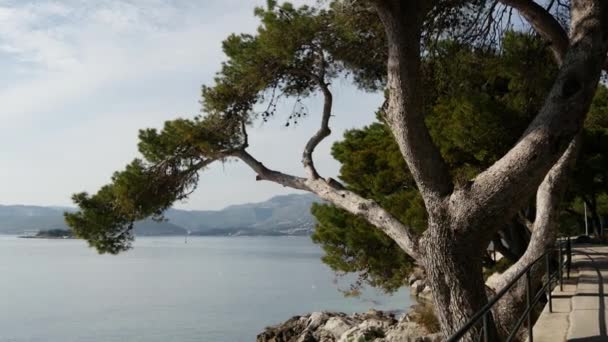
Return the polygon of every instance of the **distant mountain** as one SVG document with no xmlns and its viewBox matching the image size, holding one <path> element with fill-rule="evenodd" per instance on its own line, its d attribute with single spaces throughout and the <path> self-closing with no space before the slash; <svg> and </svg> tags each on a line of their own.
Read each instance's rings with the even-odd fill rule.
<svg viewBox="0 0 608 342">
<path fill-rule="evenodd" d="M 166 218 L 171 222 L 185 228 L 198 235 L 267 235 L 306 235 L 311 233 L 316 221 L 310 212 L 312 203 L 321 201 L 316 196 L 309 194 L 289 194 L 291 195 L 276 196 L 264 202 L 236 205 L 230 206 L 218 211 L 189 211 L 170 209 L 165 214 Z"/>
<path fill-rule="evenodd" d="M 194 235 L 309 235 L 316 224 L 314 218 L 310 212 L 312 203 L 321 201 L 315 196 L 308 194 L 289 194 L 291 195 L 276 196 L 264 202 L 234 205 L 215 211 L 204 211 L 169 209 L 165 214 L 166 220 L 161 222 L 146 220 L 137 222 L 135 226 L 135 234 L 140 236 L 151 235 L 184 235 L 188 231 Z M 71 208 L 16 205 L 0 205 L 0 234 L 20 234 L 42 230 L 61 229 L 68 229 L 63 219 L 63 212 L 75 210 Z"/>
<path fill-rule="evenodd" d="M 188 231 L 184 228 L 170 222 L 164 221 L 159 222 L 149 219 L 141 221 L 136 222 L 134 227 L 135 235 L 138 236 L 162 236 L 181 235 L 185 235 Z"/>
<path fill-rule="evenodd" d="M 63 217 L 63 209 L 49 207 L 17 205 L 0 205 L 0 233 L 14 234 L 18 234 L 26 232 L 42 230 L 63 229 L 67 229 Z"/>
</svg>

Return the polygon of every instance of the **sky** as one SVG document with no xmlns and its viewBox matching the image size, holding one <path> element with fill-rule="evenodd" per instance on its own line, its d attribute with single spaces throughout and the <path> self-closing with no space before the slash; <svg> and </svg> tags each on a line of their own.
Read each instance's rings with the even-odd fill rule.
<svg viewBox="0 0 608 342">
<path fill-rule="evenodd" d="M 203 1 L 151 0 L 66 0 L 0 1 L 0 174 L 0 204 L 72 206 L 71 194 L 83 191 L 93 193 L 109 180 L 113 172 L 121 169 L 137 155 L 137 131 L 142 128 L 161 127 L 164 121 L 181 117 L 190 118 L 200 113 L 200 89 L 203 84 L 210 85 L 224 58 L 220 42 L 231 33 L 254 32 L 259 22 L 253 15 L 253 8 L 264 4 L 265 0 L 207 0 Z M 304 100 L 310 115 L 295 127 L 285 127 L 290 105 L 289 99 L 284 102 L 276 116 L 266 123 L 256 122 L 250 130 L 250 152 L 268 167 L 304 176 L 300 158 L 304 144 L 320 124 L 321 99 L 317 96 Z M 276 195 L 296 192 L 273 183 L 255 181 L 255 174 L 240 161 L 224 164 L 216 164 L 202 172 L 198 189 L 188 200 L 175 204 L 177 208 L 202 210 L 219 209 L 232 204 L 262 201 Z M 315 150 L 315 161 L 322 176 L 337 177 L 339 165 L 330 155 L 331 144 L 341 138 L 345 130 L 364 126 L 374 121 L 374 112 L 381 103 L 381 95 L 361 92 L 344 79 L 333 81 L 334 104 L 333 133 Z M 315 4 L 315 0 L 294 2 Z"/>
</svg>

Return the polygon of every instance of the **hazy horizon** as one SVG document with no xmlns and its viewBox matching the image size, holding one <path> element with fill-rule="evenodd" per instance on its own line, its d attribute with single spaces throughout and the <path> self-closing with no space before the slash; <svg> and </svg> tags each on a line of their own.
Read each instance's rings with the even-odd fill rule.
<svg viewBox="0 0 608 342">
<path fill-rule="evenodd" d="M 211 82 L 223 59 L 220 42 L 231 33 L 254 32 L 258 24 L 252 8 L 266 4 L 265 0 L 248 1 L 247 5 L 235 0 L 192 3 L 188 1 L 129 1 L 107 0 L 91 3 L 75 0 L 49 1 L 0 2 L 0 64 L 7 73 L 0 83 L 0 99 L 5 106 L 0 118 L 0 143 L 5 147 L 0 155 L 0 175 L 1 203 L 66 207 L 73 206 L 70 198 L 73 193 L 82 191 L 93 192 L 109 181 L 112 174 L 138 155 L 136 148 L 138 129 L 161 126 L 164 121 L 180 117 L 192 117 L 200 112 L 200 86 Z M 254 173 L 241 163 L 217 164 L 204 171 L 198 189 L 187 202 L 176 204 L 177 209 L 214 210 L 235 204 L 263 201 L 275 195 L 296 192 L 270 182 L 256 182 Z M 288 114 L 278 115 L 265 124 L 257 123 L 250 133 L 250 151 L 267 166 L 302 176 L 301 151 L 306 141 L 319 125 L 320 100 L 313 98 L 306 100 L 310 115 L 296 127 L 284 127 Z M 376 108 L 382 103 L 382 94 L 364 94 L 343 79 L 333 83 L 335 108 L 331 136 L 319 146 L 315 154 L 317 167 L 324 177 L 336 177 L 339 166 L 329 153 L 331 144 L 340 138 L 346 129 L 360 127 L 374 121 Z M 291 108 L 288 100 L 281 108 Z M 297 3 L 317 3 L 312 0 Z"/>
<path fill-rule="evenodd" d="M 249 201 L 237 203 L 232 203 L 220 208 L 214 209 L 193 209 L 178 207 L 174 207 L 171 209 L 176 209 L 190 211 L 202 211 L 206 210 L 211 211 L 220 211 L 232 206 L 236 206 L 261 203 L 269 201 L 274 198 L 279 196 L 300 195 L 304 195 L 317 196 L 316 194 L 305 192 L 293 192 L 291 193 L 279 194 L 271 195 L 267 198 L 253 201 Z M 77 209 L 77 205 L 70 205 L 62 206 L 64 205 L 42 204 L 14 203 L 8 203 L 0 202 L 0 206 L 22 206 L 43 207 L 47 208 L 68 209 Z"/>
</svg>

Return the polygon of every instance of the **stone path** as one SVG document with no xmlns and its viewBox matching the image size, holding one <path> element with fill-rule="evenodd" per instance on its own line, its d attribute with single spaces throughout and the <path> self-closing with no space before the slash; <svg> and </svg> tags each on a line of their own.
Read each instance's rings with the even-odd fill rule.
<svg viewBox="0 0 608 342">
<path fill-rule="evenodd" d="M 607 318 L 608 314 L 607 302 L 608 288 L 608 246 L 580 246 L 573 249 L 574 253 L 572 260 L 572 270 L 570 280 L 564 280 L 563 292 L 557 286 L 553 292 L 553 313 L 549 312 L 547 304 L 533 329 L 535 342 L 560 342 L 564 341 L 579 342 L 608 342 L 607 326 L 608 322 Z"/>
</svg>

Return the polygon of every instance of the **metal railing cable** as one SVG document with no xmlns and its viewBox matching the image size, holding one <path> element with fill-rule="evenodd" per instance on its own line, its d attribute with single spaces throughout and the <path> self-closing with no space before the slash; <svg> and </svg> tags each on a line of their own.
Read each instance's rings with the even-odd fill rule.
<svg viewBox="0 0 608 342">
<path fill-rule="evenodd" d="M 553 281 L 558 281 L 561 290 L 563 291 L 563 269 L 565 265 L 567 269 L 567 278 L 569 279 L 571 259 L 571 242 L 569 237 L 565 240 L 558 241 L 557 246 L 548 250 L 519 272 L 514 279 L 510 282 L 500 291 L 488 301 L 488 303 L 472 316 L 467 323 L 463 326 L 446 341 L 450 342 L 454 342 L 458 341 L 463 337 L 474 327 L 482 321 L 482 328 L 480 338 L 485 342 L 489 342 L 490 331 L 491 311 L 495 304 L 521 280 L 524 276 L 526 280 L 526 308 L 510 332 L 506 340 L 508 342 L 512 341 L 517 335 L 523 323 L 527 320 L 528 327 L 528 341 L 533 342 L 532 310 L 545 294 L 548 302 L 549 312 L 553 311 L 551 294 Z M 544 259 L 546 266 L 546 281 L 536 293 L 532 294 L 532 284 L 531 269 Z M 551 270 L 552 255 L 557 251 L 558 255 L 558 265 L 555 270 Z M 564 252 L 566 257 L 564 261 Z"/>
</svg>

